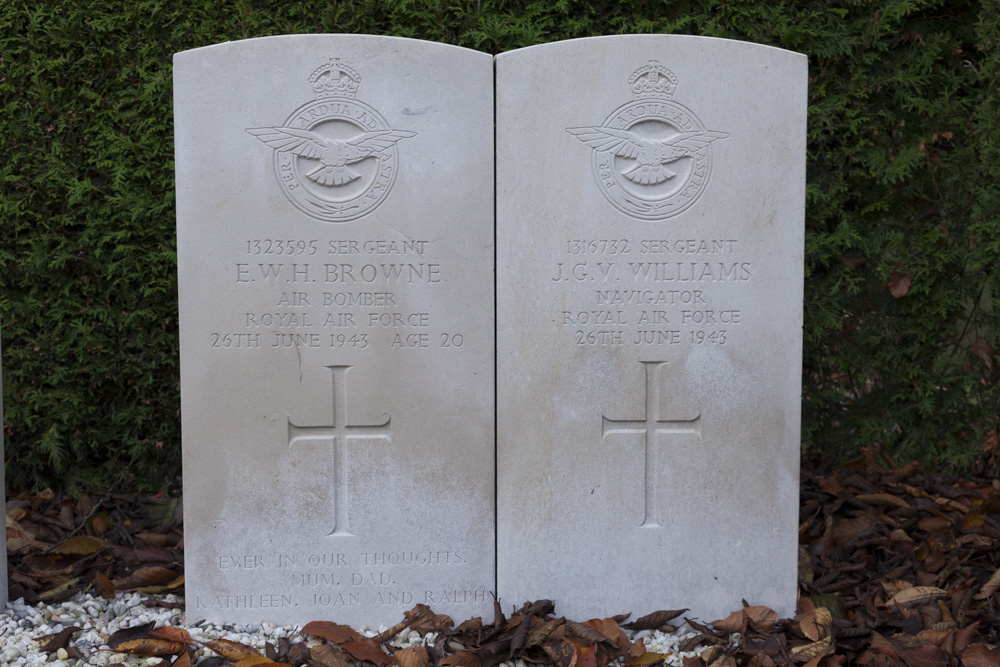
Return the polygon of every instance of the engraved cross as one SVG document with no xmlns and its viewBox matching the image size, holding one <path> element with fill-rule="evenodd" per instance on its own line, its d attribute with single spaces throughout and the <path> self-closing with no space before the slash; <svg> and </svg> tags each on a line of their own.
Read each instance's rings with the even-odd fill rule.
<svg viewBox="0 0 1000 667">
<path fill-rule="evenodd" d="M 306 441 L 332 441 L 333 447 L 332 457 L 334 497 L 334 526 L 329 536 L 351 536 L 348 521 L 348 509 L 346 463 L 347 444 L 350 439 L 381 439 L 391 444 L 389 415 L 382 424 L 362 425 L 348 424 L 347 413 L 346 375 L 351 366 L 325 366 L 331 370 L 333 383 L 332 390 L 332 398 L 333 416 L 331 425 L 299 426 L 288 420 L 288 447 Z"/>
<path fill-rule="evenodd" d="M 638 420 L 622 420 L 610 419 L 602 414 L 602 440 L 610 434 L 628 434 L 643 433 L 645 442 L 645 470 L 644 499 L 645 503 L 643 527 L 661 527 L 655 515 L 658 511 L 658 493 L 657 474 L 659 469 L 657 441 L 659 434 L 695 434 L 701 437 L 701 413 L 692 419 L 682 420 L 670 420 L 659 417 L 660 395 L 659 371 L 668 363 L 664 361 L 641 361 L 645 368 L 645 408 L 643 417 Z"/>
</svg>

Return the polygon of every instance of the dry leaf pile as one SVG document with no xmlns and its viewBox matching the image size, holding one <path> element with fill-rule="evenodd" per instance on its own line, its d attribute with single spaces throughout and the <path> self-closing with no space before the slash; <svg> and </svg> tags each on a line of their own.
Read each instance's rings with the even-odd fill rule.
<svg viewBox="0 0 1000 667">
<path fill-rule="evenodd" d="M 923 667 L 964 664 L 1000 666 L 1000 653 L 989 647 L 1000 641 L 1000 597 L 1000 491 L 993 480 L 953 480 L 912 465 L 883 470 L 870 451 L 863 459 L 826 474 L 803 470 L 800 509 L 799 615 L 780 621 L 769 630 L 770 617 L 756 617 L 760 608 L 750 607 L 713 625 L 715 631 L 746 631 L 738 656 L 751 656 L 760 665 L 791 663 L 822 666 L 854 664 Z"/>
<path fill-rule="evenodd" d="M 201 644 L 180 628 L 131 627 L 108 638 L 111 649 L 143 656 L 162 656 L 159 666 L 187 667 L 203 646 L 216 656 L 199 660 L 195 667 L 249 667 L 260 664 L 346 667 L 351 662 L 380 667 L 492 667 L 512 659 L 561 667 L 604 667 L 615 661 L 625 667 L 658 667 L 669 657 L 648 651 L 643 641 L 630 642 L 624 630 L 662 629 L 687 621 L 698 634 L 681 645 L 680 651 L 698 650 L 698 656 L 683 659 L 685 667 L 767 667 L 774 665 L 825 667 L 854 664 L 899 667 L 1000 666 L 1000 490 L 995 480 L 949 479 L 915 465 L 883 469 L 871 456 L 832 472 L 803 470 L 800 511 L 799 602 L 796 618 L 780 619 L 771 609 L 746 603 L 727 617 L 703 624 L 680 611 L 662 611 L 626 624 L 628 614 L 583 622 L 557 617 L 550 601 L 527 603 L 507 618 L 498 603 L 491 624 L 477 618 L 458 624 L 421 604 L 405 614 L 404 621 L 372 639 L 330 621 L 311 622 L 302 630 L 313 642 L 280 640 L 261 651 L 223 639 Z M 177 591 L 182 581 L 180 531 L 176 524 L 155 519 L 149 510 L 164 503 L 131 504 L 117 497 L 71 501 L 44 494 L 8 502 L 8 546 L 11 552 L 12 597 L 27 592 L 44 601 L 56 601 L 87 587 L 108 595 L 115 590 Z M 432 645 L 399 649 L 388 642 L 405 630 L 437 634 Z M 73 652 L 73 628 L 49 638 L 44 650 Z"/>
<path fill-rule="evenodd" d="M 6 524 L 10 599 L 24 598 L 28 604 L 61 602 L 82 591 L 91 592 L 109 599 L 122 590 L 147 593 L 183 593 L 183 547 L 180 529 L 179 501 L 175 498 L 143 498 L 109 495 L 96 499 L 86 495 L 74 500 L 48 490 L 33 496 L 19 495 L 7 501 Z"/>
<path fill-rule="evenodd" d="M 349 626 L 323 621 L 308 623 L 301 633 L 320 642 L 281 640 L 266 645 L 264 651 L 233 641 L 219 639 L 203 642 L 193 638 L 185 629 L 168 627 L 154 628 L 152 623 L 116 632 L 107 640 L 110 650 L 146 657 L 162 657 L 153 667 L 249 667 L 262 664 L 277 667 L 346 667 L 357 662 L 369 667 L 493 667 L 507 660 L 520 659 L 531 664 L 552 664 L 561 667 L 603 667 L 620 658 L 626 667 L 661 667 L 668 656 L 647 651 L 642 640 L 631 642 L 622 628 L 636 630 L 669 627 L 668 622 L 686 610 L 658 612 L 621 626 L 626 616 L 591 620 L 584 623 L 553 617 L 553 602 L 544 600 L 524 605 L 507 619 L 495 602 L 493 623 L 487 625 L 478 617 L 455 626 L 452 619 L 420 604 L 404 614 L 404 621 L 373 637 L 366 637 Z M 81 655 L 69 641 L 78 628 L 72 628 L 46 638 L 45 651 L 67 650 L 71 658 Z M 432 645 L 399 648 L 388 643 L 404 631 L 415 631 L 423 635 L 436 633 Z M 196 650 L 203 647 L 216 655 L 196 661 Z"/>
</svg>

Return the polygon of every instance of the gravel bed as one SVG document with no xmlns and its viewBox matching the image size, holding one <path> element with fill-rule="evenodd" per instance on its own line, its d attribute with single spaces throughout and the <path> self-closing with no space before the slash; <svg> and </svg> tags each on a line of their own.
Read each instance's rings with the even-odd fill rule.
<svg viewBox="0 0 1000 667">
<path fill-rule="evenodd" d="M 0 665 L 7 667 L 31 667 L 39 665 L 62 667 L 125 665 L 132 667 L 146 667 L 159 664 L 161 659 L 128 655 L 109 651 L 106 642 L 109 635 L 121 629 L 156 621 L 157 626 L 185 627 L 195 640 L 229 639 L 263 650 L 264 645 L 284 637 L 292 641 L 305 641 L 309 646 L 319 644 L 322 640 L 301 636 L 297 626 L 283 627 L 265 623 L 244 626 L 203 624 L 190 627 L 186 626 L 183 610 L 157 606 L 154 602 L 181 603 L 184 599 L 175 595 L 159 596 L 124 593 L 111 600 L 81 593 L 59 604 L 30 606 L 19 600 L 10 602 L 0 613 Z M 646 630 L 636 633 L 628 633 L 632 640 L 642 638 L 649 652 L 671 654 L 665 665 L 680 667 L 683 658 L 697 653 L 678 653 L 678 645 L 692 634 L 673 634 Z M 82 659 L 69 658 L 65 650 L 50 654 L 41 651 L 39 639 L 72 626 L 83 628 L 69 641 L 86 657 Z M 402 648 L 433 643 L 434 633 L 424 636 L 416 632 L 405 631 L 389 643 Z M 362 628 L 357 629 L 367 636 L 373 636 L 386 628 Z M 202 647 L 193 663 L 215 654 Z M 522 660 L 503 663 L 500 667 L 527 667 Z"/>
</svg>

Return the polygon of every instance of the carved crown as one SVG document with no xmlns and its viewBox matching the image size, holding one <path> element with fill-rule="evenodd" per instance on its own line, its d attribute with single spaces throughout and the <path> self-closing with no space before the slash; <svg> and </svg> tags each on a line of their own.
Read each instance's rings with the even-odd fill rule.
<svg viewBox="0 0 1000 667">
<path fill-rule="evenodd" d="M 332 58 L 313 72 L 309 79 L 317 98 L 340 97 L 354 97 L 360 83 L 361 78 L 357 71 L 337 58 Z"/>
<path fill-rule="evenodd" d="M 627 82 L 637 98 L 649 97 L 672 97 L 678 82 L 676 75 L 666 68 L 660 65 L 655 60 L 651 60 L 648 64 L 640 68 L 633 73 Z"/>
</svg>

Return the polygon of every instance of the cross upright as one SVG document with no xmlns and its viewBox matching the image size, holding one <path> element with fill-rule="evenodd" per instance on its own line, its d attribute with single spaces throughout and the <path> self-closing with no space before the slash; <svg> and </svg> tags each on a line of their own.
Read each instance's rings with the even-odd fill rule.
<svg viewBox="0 0 1000 667">
<path fill-rule="evenodd" d="M 332 397 L 333 417 L 330 425 L 308 426 L 299 426 L 288 420 L 288 447 L 307 441 L 332 441 L 333 447 L 332 454 L 334 497 L 334 527 L 328 536 L 352 536 L 349 530 L 346 465 L 347 441 L 353 439 L 380 439 L 391 444 L 389 415 L 382 424 L 362 425 L 348 424 L 347 413 L 346 375 L 351 366 L 339 365 L 325 366 L 330 369 L 332 376 Z"/>
<path fill-rule="evenodd" d="M 607 435 L 643 433 L 645 443 L 644 518 L 641 527 L 661 527 L 655 515 L 658 511 L 658 494 L 657 473 L 659 469 L 658 458 L 657 438 L 659 434 L 695 434 L 701 437 L 701 413 L 692 419 L 682 420 L 670 420 L 659 417 L 660 395 L 660 371 L 668 363 L 664 361 L 641 361 L 645 368 L 645 408 L 643 417 L 638 420 L 622 420 L 610 419 L 602 414 L 602 441 Z"/>
</svg>

